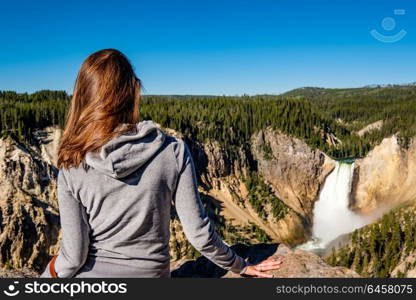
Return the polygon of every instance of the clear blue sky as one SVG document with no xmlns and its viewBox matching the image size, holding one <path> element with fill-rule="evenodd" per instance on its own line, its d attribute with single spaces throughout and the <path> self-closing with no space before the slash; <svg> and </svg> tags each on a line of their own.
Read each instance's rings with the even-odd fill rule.
<svg viewBox="0 0 416 300">
<path fill-rule="evenodd" d="M 103 48 L 117 48 L 124 52 L 131 60 L 144 84 L 146 94 L 222 94 L 230 95 L 243 94 L 279 93 L 302 86 L 341 87 L 353 87 L 371 84 L 408 83 L 416 81 L 416 1 L 353 0 L 307 0 L 197 1 L 160 1 L 156 0 L 138 1 L 2 1 L 0 3 L 0 89 L 34 92 L 41 89 L 63 89 L 71 92 L 76 75 L 81 63 L 90 53 Z M 397 43 L 384 43 L 375 39 L 369 32 L 374 29 L 387 37 L 406 29 L 407 35 Z M 405 14 L 394 14 L 394 9 L 406 9 Z M 385 17 L 393 18 L 396 22 L 394 29 L 391 19 Z"/>
</svg>

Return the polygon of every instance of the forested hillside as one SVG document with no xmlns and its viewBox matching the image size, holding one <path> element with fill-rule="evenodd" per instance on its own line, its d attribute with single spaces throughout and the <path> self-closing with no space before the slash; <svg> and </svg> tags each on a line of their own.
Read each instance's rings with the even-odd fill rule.
<svg viewBox="0 0 416 300">
<path fill-rule="evenodd" d="M 323 111 L 330 118 L 336 120 L 341 123 L 350 131 L 357 131 L 369 124 L 382 120 L 383 124 L 380 130 L 369 132 L 363 137 L 366 142 L 372 145 L 379 143 L 384 137 L 399 133 L 402 143 L 406 146 L 411 138 L 416 135 L 416 84 L 403 86 L 395 85 L 357 88 L 351 89 L 335 89 L 307 88 L 297 89 L 284 94 L 284 96 L 299 99 L 308 99 L 319 111 Z"/>
<path fill-rule="evenodd" d="M 404 277 L 408 276 L 408 272 L 412 272 L 416 271 L 416 226 L 415 203 L 410 203 L 397 208 L 385 215 L 377 222 L 361 229 L 359 229 L 350 234 L 351 239 L 348 245 L 336 250 L 334 249 L 327 261 L 334 266 L 342 266 L 351 268 L 363 276 L 368 277 Z"/>
<path fill-rule="evenodd" d="M 52 125 L 56 125 L 63 126 L 68 102 L 70 98 L 65 91 L 40 91 L 32 94 L 22 93 L 18 93 L 11 91 L 0 91 L 0 107 L 1 115 L 0 132 L 2 136 L 9 134 L 13 134 L 22 139 L 30 138 L 34 129 L 41 128 Z"/>
<path fill-rule="evenodd" d="M 416 85 L 349 89 L 330 89 L 308 88 L 298 89 L 279 96 L 266 95 L 233 97 L 220 96 L 144 96 L 141 105 L 142 119 L 152 119 L 164 126 L 182 132 L 186 138 L 201 141 L 208 139 L 216 139 L 231 156 L 236 156 L 237 148 L 248 147 L 250 136 L 259 130 L 269 126 L 282 132 L 304 140 L 314 148 L 318 148 L 335 158 L 363 156 L 384 138 L 393 134 L 399 134 L 402 145 L 406 146 L 410 138 L 416 135 Z M 31 94 L 20 94 L 13 92 L 0 92 L 1 123 L 0 130 L 2 134 L 14 134 L 22 139 L 28 138 L 34 128 L 40 128 L 50 125 L 63 125 L 68 102 L 70 98 L 64 91 L 41 91 Z M 370 130 L 361 135 L 356 134 L 359 130 L 372 123 L 382 120 L 381 128 Z"/>
</svg>

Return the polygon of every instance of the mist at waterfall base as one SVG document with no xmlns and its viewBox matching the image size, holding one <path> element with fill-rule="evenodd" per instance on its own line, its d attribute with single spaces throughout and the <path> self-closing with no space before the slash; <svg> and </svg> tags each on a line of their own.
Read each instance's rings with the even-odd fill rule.
<svg viewBox="0 0 416 300">
<path fill-rule="evenodd" d="M 333 171 L 328 176 L 320 193 L 319 200 L 315 203 L 314 212 L 312 232 L 312 239 L 296 248 L 311 251 L 318 253 L 327 248 L 331 241 L 332 241 L 341 235 L 349 233 L 371 222 L 374 218 L 357 215 L 349 209 L 349 202 L 352 185 L 354 167 L 354 163 L 350 163 L 338 161 Z"/>
</svg>

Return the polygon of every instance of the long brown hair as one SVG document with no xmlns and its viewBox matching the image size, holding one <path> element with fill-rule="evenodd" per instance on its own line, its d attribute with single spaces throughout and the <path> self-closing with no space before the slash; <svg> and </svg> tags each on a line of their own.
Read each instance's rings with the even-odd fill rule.
<svg viewBox="0 0 416 300">
<path fill-rule="evenodd" d="M 136 76 L 132 66 L 126 56 L 118 50 L 112 49 L 104 49 L 90 55 L 83 63 L 77 77 L 67 117 L 66 124 L 58 156 L 58 168 L 78 167 L 83 161 L 87 152 L 98 151 L 106 143 L 114 137 L 132 129 L 135 123 L 139 121 L 140 80 Z M 122 124 L 127 124 L 127 126 L 119 126 Z"/>
</svg>

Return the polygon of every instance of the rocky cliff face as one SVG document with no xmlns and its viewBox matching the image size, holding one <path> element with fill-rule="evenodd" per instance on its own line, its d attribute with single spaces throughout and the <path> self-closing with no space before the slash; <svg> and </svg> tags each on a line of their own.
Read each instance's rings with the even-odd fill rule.
<svg viewBox="0 0 416 300">
<path fill-rule="evenodd" d="M 189 142 L 199 175 L 201 197 L 214 224 L 228 243 L 258 243 L 268 241 L 279 242 L 294 245 L 304 242 L 309 236 L 314 202 L 318 199 L 320 189 L 326 177 L 334 167 L 335 162 L 318 150 L 312 150 L 302 141 L 285 135 L 271 129 L 265 129 L 252 136 L 250 149 L 240 149 L 237 155 L 239 159 L 232 159 L 227 151 L 217 141 L 207 141 L 203 143 Z M 30 142 L 20 142 L 10 137 L 0 139 L 0 263 L 4 268 L 41 271 L 51 256 L 57 253 L 60 235 L 59 214 L 56 196 L 56 182 L 57 170 L 55 165 L 61 130 L 55 127 L 37 131 Z M 394 199 L 410 198 L 415 194 L 412 185 L 415 163 L 413 158 L 416 146 L 412 144 L 408 151 L 401 150 L 393 138 L 386 140 L 372 151 L 369 156 L 357 162 L 354 189 L 353 208 L 358 211 L 370 211 Z M 171 256 L 177 260 L 198 255 L 188 243 L 173 210 L 171 230 Z M 249 178 L 253 176 L 253 168 L 257 177 L 255 186 L 260 184 L 262 189 L 253 191 Z M 254 195 L 265 203 L 259 211 L 250 200 Z M 282 213 L 277 217 L 273 210 L 276 202 Z M 182 137 L 180 133 L 168 129 L 164 129 L 171 135 Z M 396 178 L 400 178 L 403 184 L 399 186 Z M 374 161 L 377 172 L 374 172 Z"/>
<path fill-rule="evenodd" d="M 53 142 L 44 138 L 53 138 L 55 134 L 59 135 L 59 129 L 49 129 L 45 131 L 39 131 L 31 143 L 21 143 L 15 139 L 8 137 L 0 140 L 0 243 L 0 259 L 1 265 L 7 268 L 17 268 L 28 267 L 39 271 L 45 264 L 49 258 L 50 253 L 56 251 L 59 235 L 59 219 L 56 195 L 56 182 L 57 170 L 51 163 L 53 159 L 49 156 Z"/>
<path fill-rule="evenodd" d="M 416 199 L 416 143 L 413 139 L 407 150 L 400 147 L 397 136 L 393 136 L 383 140 L 381 144 L 377 146 L 364 158 L 356 161 L 354 175 L 351 208 L 360 213 L 368 214 L 378 212 L 383 212 L 397 205 L 398 203 Z"/>
</svg>

